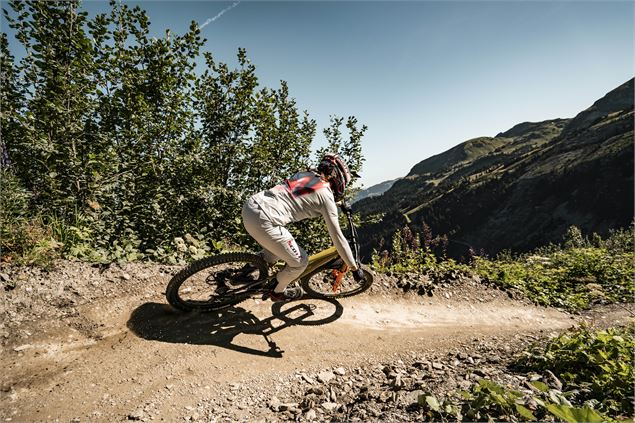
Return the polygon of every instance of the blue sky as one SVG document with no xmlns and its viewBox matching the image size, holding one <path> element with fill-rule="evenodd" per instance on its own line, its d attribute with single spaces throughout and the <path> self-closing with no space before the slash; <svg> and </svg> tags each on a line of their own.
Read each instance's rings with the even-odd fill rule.
<svg viewBox="0 0 635 423">
<path fill-rule="evenodd" d="M 285 79 L 301 110 L 306 108 L 321 128 L 328 124 L 329 115 L 355 116 L 370 127 L 364 139 L 365 164 L 361 182 L 367 187 L 384 180 L 404 176 L 416 163 L 468 139 L 480 136 L 493 136 L 521 122 L 573 116 L 634 75 L 634 3 L 630 1 L 529 1 L 449 1 L 443 2 L 421 1 L 388 2 L 370 1 L 329 2 L 305 1 L 286 2 L 132 1 L 127 3 L 142 6 L 149 15 L 154 35 L 161 36 L 167 27 L 178 33 L 185 32 L 192 19 L 202 24 L 217 17 L 203 28 L 202 35 L 208 40 L 205 46 L 219 60 L 234 64 L 237 47 L 245 47 L 263 86 L 276 87 Z M 107 9 L 107 2 L 90 1 L 83 5 L 91 13 Z M 315 146 L 324 140 L 319 133 Z"/>
</svg>

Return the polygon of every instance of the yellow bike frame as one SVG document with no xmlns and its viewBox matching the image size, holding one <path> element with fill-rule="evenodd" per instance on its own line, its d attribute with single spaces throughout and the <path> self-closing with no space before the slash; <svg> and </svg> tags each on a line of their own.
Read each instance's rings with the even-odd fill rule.
<svg viewBox="0 0 635 423">
<path fill-rule="evenodd" d="M 296 280 L 300 280 L 307 276 L 339 256 L 335 246 L 333 246 L 313 255 L 309 256 L 307 268 L 304 271 Z M 283 261 L 278 261 L 273 267 L 274 271 L 269 276 L 267 280 L 271 280 L 275 278 L 277 274 L 285 265 Z"/>
<path fill-rule="evenodd" d="M 317 253 L 309 257 L 308 264 L 306 269 L 299 278 L 300 279 L 309 274 L 313 272 L 317 269 L 329 262 L 335 258 L 339 257 L 336 247 L 332 246 L 332 247 Z"/>
</svg>

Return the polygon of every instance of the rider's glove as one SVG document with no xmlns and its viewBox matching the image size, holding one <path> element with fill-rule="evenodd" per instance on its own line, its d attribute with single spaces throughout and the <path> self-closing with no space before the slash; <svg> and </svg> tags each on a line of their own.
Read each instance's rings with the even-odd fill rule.
<svg viewBox="0 0 635 423">
<path fill-rule="evenodd" d="M 359 282 L 365 279 L 365 276 L 363 271 L 360 266 L 356 270 L 352 271 L 353 276 L 356 282 Z"/>
</svg>

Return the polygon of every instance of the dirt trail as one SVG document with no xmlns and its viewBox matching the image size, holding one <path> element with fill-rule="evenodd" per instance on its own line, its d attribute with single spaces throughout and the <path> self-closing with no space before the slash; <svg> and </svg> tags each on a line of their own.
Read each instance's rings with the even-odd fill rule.
<svg viewBox="0 0 635 423">
<path fill-rule="evenodd" d="M 135 292 L 108 295 L 77 306 L 72 316 L 64 318 L 46 318 L 46 311 L 12 329 L 14 335 L 3 346 L 1 363 L 3 370 L 0 380 L 0 417 L 5 421 L 98 421 L 195 419 L 191 415 L 202 403 L 212 401 L 217 410 L 228 406 L 227 393 L 246 385 L 254 401 L 265 401 L 298 373 L 338 366 L 349 368 L 407 353 L 442 350 L 486 339 L 499 339 L 502 343 L 508 337 L 564 329 L 575 323 L 573 316 L 551 309 L 545 309 L 510 300 L 502 293 L 475 286 L 481 301 L 450 300 L 438 295 L 433 298 L 377 292 L 335 302 L 308 300 L 272 306 L 269 302 L 250 300 L 220 314 L 183 314 L 172 310 L 163 299 L 162 290 L 170 276 L 166 274 L 140 286 Z M 271 419 L 265 407 L 259 417 Z M 245 408 L 237 403 L 237 412 Z M 242 418 L 237 414 L 227 420 Z"/>
</svg>

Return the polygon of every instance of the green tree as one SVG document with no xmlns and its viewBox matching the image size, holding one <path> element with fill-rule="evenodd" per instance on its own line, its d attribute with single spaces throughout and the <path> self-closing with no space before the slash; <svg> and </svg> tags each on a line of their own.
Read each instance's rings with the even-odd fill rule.
<svg viewBox="0 0 635 423">
<path fill-rule="evenodd" d="M 249 137 L 252 130 L 252 114 L 256 89 L 258 82 L 255 72 L 255 66 L 249 62 L 244 49 L 239 49 L 238 54 L 239 69 L 230 69 L 227 64 L 216 62 L 211 53 L 204 53 L 206 69 L 196 82 L 194 96 L 200 127 L 198 134 L 200 141 L 198 153 L 200 158 L 196 172 L 198 180 L 198 201 L 205 206 L 200 211 L 200 217 L 211 226 L 216 237 L 226 237 L 240 229 L 240 223 L 236 218 L 236 210 L 239 210 L 243 196 L 244 175 L 248 165 Z"/>
<path fill-rule="evenodd" d="M 196 62 L 205 41 L 196 22 L 183 35 L 166 34 L 158 39 L 149 37 L 150 20 L 142 9 L 111 0 L 110 11 L 88 19 L 76 0 L 62 3 L 12 0 L 4 13 L 27 54 L 17 64 L 9 51 L 5 33 L 0 41 L 2 73 L 1 83 L 2 166 L 11 161 L 25 193 L 32 193 L 33 218 L 40 214 L 58 226 L 55 232 L 63 235 L 68 253 L 86 251 L 87 245 L 75 248 L 72 244 L 79 241 L 101 251 L 104 258 L 136 258 L 139 251 L 155 251 L 187 233 L 201 233 L 215 240 L 228 239 L 241 242 L 248 240 L 237 212 L 247 196 L 275 184 L 296 171 L 310 167 L 311 145 L 317 126 L 306 111 L 300 112 L 284 80 L 276 89 L 259 86 L 255 68 L 243 48 L 237 51 L 238 65 L 234 70 L 206 52 L 203 73 L 197 72 Z M 357 121 L 352 117 L 345 123 L 350 136 L 345 140 L 339 133 L 326 131 L 331 147 L 349 161 L 353 170 L 359 170 L 362 162 L 360 140 L 366 128 L 357 129 Z M 306 238 L 326 243 L 325 230 L 314 223 L 304 225 Z M 345 122 L 341 119 L 332 123 L 333 131 Z"/>
<path fill-rule="evenodd" d="M 89 118 L 94 106 L 91 96 L 95 88 L 91 78 L 93 67 L 91 44 L 83 29 L 87 14 L 77 12 L 78 1 L 59 3 L 31 1 L 11 1 L 10 5 L 19 17 L 16 21 L 5 11 L 10 26 L 14 28 L 27 53 L 17 68 L 23 79 L 21 91 L 29 94 L 25 100 L 26 114 L 21 120 L 21 137 L 8 136 L 5 140 L 9 156 L 15 163 L 17 173 L 30 191 L 34 193 L 37 205 L 63 216 L 70 216 L 76 208 L 85 205 L 92 184 L 90 155 L 92 147 L 85 136 L 89 129 Z"/>
<path fill-rule="evenodd" d="M 310 165 L 310 146 L 316 130 L 316 122 L 310 118 L 306 111 L 301 115 L 297 108 L 295 100 L 289 96 L 289 91 L 286 82 L 281 81 L 281 87 L 277 90 L 263 89 L 258 93 L 255 105 L 254 134 L 249 166 L 249 178 L 252 182 L 254 192 L 274 185 L 290 175 L 302 170 L 306 170 Z"/>
<path fill-rule="evenodd" d="M 18 76 L 14 64 L 14 58 L 11 54 L 8 48 L 8 40 L 6 34 L 2 33 L 0 36 L 0 141 L 0 168 L 7 168 L 9 165 L 9 156 L 5 141 L 6 139 L 14 140 L 19 139 L 23 136 L 22 127 L 20 120 L 21 116 L 20 114 L 24 106 L 24 95 L 18 83 Z"/>
<path fill-rule="evenodd" d="M 120 238 L 139 238 L 142 249 L 153 247 L 160 241 L 179 234 L 188 221 L 181 192 L 188 192 L 189 185 L 182 183 L 182 171 L 191 167 L 196 140 L 193 136 L 195 117 L 192 104 L 195 61 L 202 43 L 198 26 L 194 22 L 183 36 L 172 36 L 169 32 L 161 39 L 148 39 L 149 20 L 143 10 L 112 2 L 111 13 L 97 16 L 89 25 L 95 48 L 96 61 L 99 65 L 98 79 L 99 83 L 97 120 L 103 148 L 100 163 L 104 164 L 99 173 L 102 183 L 96 191 L 92 216 L 103 236 L 102 241 L 106 245 Z"/>
<path fill-rule="evenodd" d="M 362 168 L 364 160 L 362 153 L 361 139 L 368 128 L 365 124 L 359 129 L 357 119 L 353 116 L 348 117 L 345 123 L 345 127 L 348 131 L 348 136 L 346 139 L 342 132 L 341 127 L 344 122 L 344 118 L 335 116 L 331 116 L 329 126 L 323 130 L 325 136 L 328 144 L 327 148 L 322 148 L 317 151 L 317 160 L 326 152 L 333 152 L 339 154 L 346 162 L 352 172 L 360 172 Z"/>
</svg>

